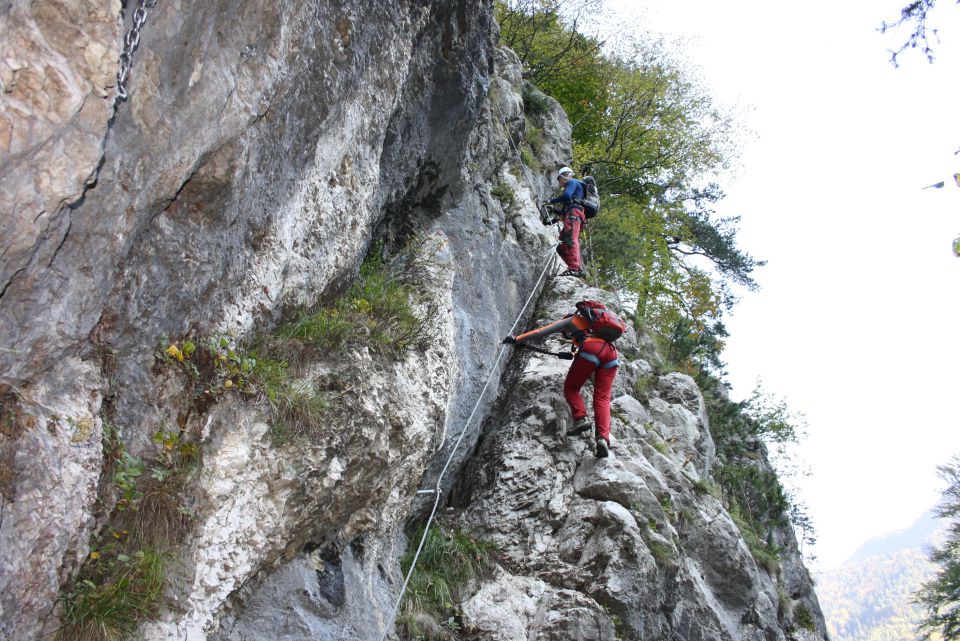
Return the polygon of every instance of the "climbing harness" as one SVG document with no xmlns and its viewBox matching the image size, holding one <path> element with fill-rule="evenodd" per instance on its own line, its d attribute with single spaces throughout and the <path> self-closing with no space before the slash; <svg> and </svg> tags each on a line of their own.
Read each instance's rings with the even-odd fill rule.
<svg viewBox="0 0 960 641">
<path fill-rule="evenodd" d="M 515 347 L 543 354 L 556 356 L 562 360 L 571 360 L 574 358 L 574 354 L 570 352 L 554 352 L 547 349 L 532 345 L 530 345 L 520 342 L 512 343 Z"/>
<path fill-rule="evenodd" d="M 117 73 L 117 92 L 115 96 L 114 104 L 127 98 L 128 94 L 124 84 L 128 77 L 132 64 L 133 53 L 137 49 L 141 34 L 141 30 L 146 20 L 147 10 L 155 7 L 157 0 L 141 0 L 133 15 L 133 22 L 124 39 L 124 46 L 120 56 L 120 67 Z"/>
<path fill-rule="evenodd" d="M 428 536 L 430 527 L 435 517 L 442 494 L 441 489 L 442 481 L 458 450 L 470 424 L 474 418 L 505 353 L 509 351 L 509 345 L 502 345 L 485 384 L 482 389 L 473 408 L 462 429 L 437 479 L 435 487 L 431 490 L 422 490 L 416 493 L 421 494 L 433 493 L 436 497 L 415 554 L 412 560 L 394 607 L 390 620 L 391 624 L 385 630 L 381 641 L 386 641 L 393 627 L 400 605 Z M 511 336 L 537 293 L 547 273 L 554 265 L 558 255 L 551 251 L 551 256 L 547 261 L 531 293 L 510 329 Z"/>
</svg>

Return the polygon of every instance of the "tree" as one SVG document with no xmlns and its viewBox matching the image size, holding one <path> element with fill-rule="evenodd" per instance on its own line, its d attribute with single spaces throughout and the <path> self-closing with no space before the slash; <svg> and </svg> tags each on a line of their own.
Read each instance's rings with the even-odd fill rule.
<svg viewBox="0 0 960 641">
<path fill-rule="evenodd" d="M 587 17 L 596 14 L 600 7 L 600 0 L 498 0 L 495 6 L 496 19 L 501 28 L 500 43 L 516 52 L 524 68 L 524 77 L 561 103 L 576 131 L 583 132 L 598 129 L 607 86 L 604 73 L 603 40 L 583 34 L 579 29 Z"/>
<path fill-rule="evenodd" d="M 668 52 L 672 49 L 657 38 L 618 38 L 617 48 L 599 38 L 578 32 L 587 17 L 598 12 L 599 3 L 594 0 L 510 0 L 496 3 L 502 43 L 515 49 L 526 67 L 525 75 L 543 91 L 561 102 L 573 128 L 574 156 L 572 165 L 582 174 L 593 174 L 604 197 L 603 212 L 588 225 L 588 257 L 602 282 L 636 299 L 636 319 L 664 341 L 677 343 L 674 351 L 707 367 L 720 367 L 717 355 L 722 347 L 722 315 L 735 301 L 731 284 L 756 287 L 750 272 L 762 263 L 736 246 L 736 217 L 716 218 L 711 207 L 724 197 L 711 177 L 729 166 L 737 155 L 734 117 L 716 107 L 708 92 Z"/>
<path fill-rule="evenodd" d="M 933 547 L 930 557 L 931 561 L 940 567 L 934 579 L 922 586 L 915 596 L 915 600 L 925 608 L 926 614 L 920 625 L 920 629 L 928 633 L 939 631 L 947 641 L 960 639 L 960 456 L 955 456 L 949 463 L 937 468 L 939 476 L 948 484 L 943 493 L 941 502 L 934 510 L 938 517 L 948 520 L 946 540 L 941 544 Z"/>
<path fill-rule="evenodd" d="M 914 49 L 919 47 L 930 63 L 934 61 L 933 49 L 931 45 L 931 39 L 939 41 L 936 29 L 930 29 L 928 34 L 927 16 L 938 0 L 915 0 L 903 8 L 898 19 L 889 23 L 884 21 L 880 28 L 881 33 L 896 29 L 908 24 L 912 24 L 912 30 L 905 43 L 896 50 L 891 52 L 891 62 L 898 67 L 898 58 L 905 50 Z M 956 3 L 960 5 L 960 0 Z"/>
<path fill-rule="evenodd" d="M 729 285 L 734 283 L 755 288 L 751 273 L 761 263 L 736 247 L 736 217 L 716 219 L 711 208 L 724 197 L 721 189 L 708 178 L 728 166 L 736 154 L 734 117 L 715 107 L 711 98 L 700 84 L 690 79 L 677 62 L 667 56 L 662 42 L 634 42 L 615 56 L 609 56 L 602 70 L 604 91 L 598 123 L 574 126 L 575 155 L 582 172 L 593 174 L 606 197 L 603 214 L 592 222 L 589 230 L 593 251 L 603 281 L 637 296 L 636 318 L 661 337 L 675 337 L 687 343 L 696 343 L 717 324 L 735 300 Z M 676 329 L 683 327 L 690 333 L 681 338 Z"/>
<path fill-rule="evenodd" d="M 709 417 L 710 431 L 716 445 L 717 466 L 714 475 L 721 487 L 723 499 L 727 505 L 737 507 L 742 521 L 762 540 L 771 541 L 774 531 L 792 524 L 802 544 L 814 545 L 816 538 L 816 529 L 797 493 L 783 483 L 784 474 L 790 481 L 797 469 L 785 447 L 799 442 L 804 433 L 805 417 L 791 410 L 783 399 L 775 399 L 758 384 L 749 400 L 737 402 L 731 401 L 719 380 L 711 375 L 703 375 L 700 384 Z M 776 554 L 775 546 L 770 544 L 767 551 Z M 773 459 L 769 454 L 770 446 L 776 450 Z"/>
</svg>

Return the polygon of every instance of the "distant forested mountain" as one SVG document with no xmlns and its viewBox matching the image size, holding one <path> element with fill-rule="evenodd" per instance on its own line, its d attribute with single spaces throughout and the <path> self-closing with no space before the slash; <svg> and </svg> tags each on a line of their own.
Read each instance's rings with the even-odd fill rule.
<svg viewBox="0 0 960 641">
<path fill-rule="evenodd" d="M 912 526 L 906 530 L 868 541 L 838 568 L 816 574 L 817 592 L 832 641 L 913 641 L 923 638 L 916 628 L 921 616 L 921 608 L 912 602 L 913 595 L 923 582 L 931 578 L 937 568 L 928 559 L 930 547 L 938 534 L 939 523 L 932 512 L 927 512 Z"/>
</svg>

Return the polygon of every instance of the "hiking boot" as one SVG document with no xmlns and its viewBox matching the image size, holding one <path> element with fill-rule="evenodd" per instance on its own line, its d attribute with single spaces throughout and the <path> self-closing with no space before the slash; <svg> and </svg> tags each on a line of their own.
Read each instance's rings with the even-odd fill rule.
<svg viewBox="0 0 960 641">
<path fill-rule="evenodd" d="M 585 271 L 579 270 L 575 270 L 569 269 L 560 273 L 559 276 L 571 276 L 583 279 L 585 279 L 586 275 Z"/>
<path fill-rule="evenodd" d="M 598 438 L 596 442 L 597 448 L 595 455 L 598 458 L 607 458 L 609 453 L 609 445 L 606 439 L 602 438 Z"/>
<path fill-rule="evenodd" d="M 567 436 L 573 436 L 581 434 L 591 428 L 592 424 L 587 417 L 583 417 L 576 420 L 572 427 L 566 431 Z"/>
</svg>

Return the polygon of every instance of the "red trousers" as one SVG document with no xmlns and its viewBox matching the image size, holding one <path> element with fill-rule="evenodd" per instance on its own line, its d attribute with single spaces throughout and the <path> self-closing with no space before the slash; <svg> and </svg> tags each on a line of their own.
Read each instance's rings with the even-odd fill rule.
<svg viewBox="0 0 960 641">
<path fill-rule="evenodd" d="M 560 242 L 557 248 L 557 252 L 570 270 L 578 271 L 582 270 L 579 238 L 581 227 L 585 221 L 583 210 L 577 207 L 572 207 L 563 214 L 563 225 L 559 235 Z"/>
<path fill-rule="evenodd" d="M 574 421 L 587 416 L 586 407 L 580 392 L 587 380 L 594 375 L 594 389 L 593 398 L 594 420 L 598 436 L 604 438 L 609 444 L 610 422 L 611 390 L 616 375 L 618 363 L 618 354 L 613 344 L 597 339 L 588 339 L 581 347 L 569 370 L 564 383 L 564 396 L 571 410 Z"/>
</svg>

